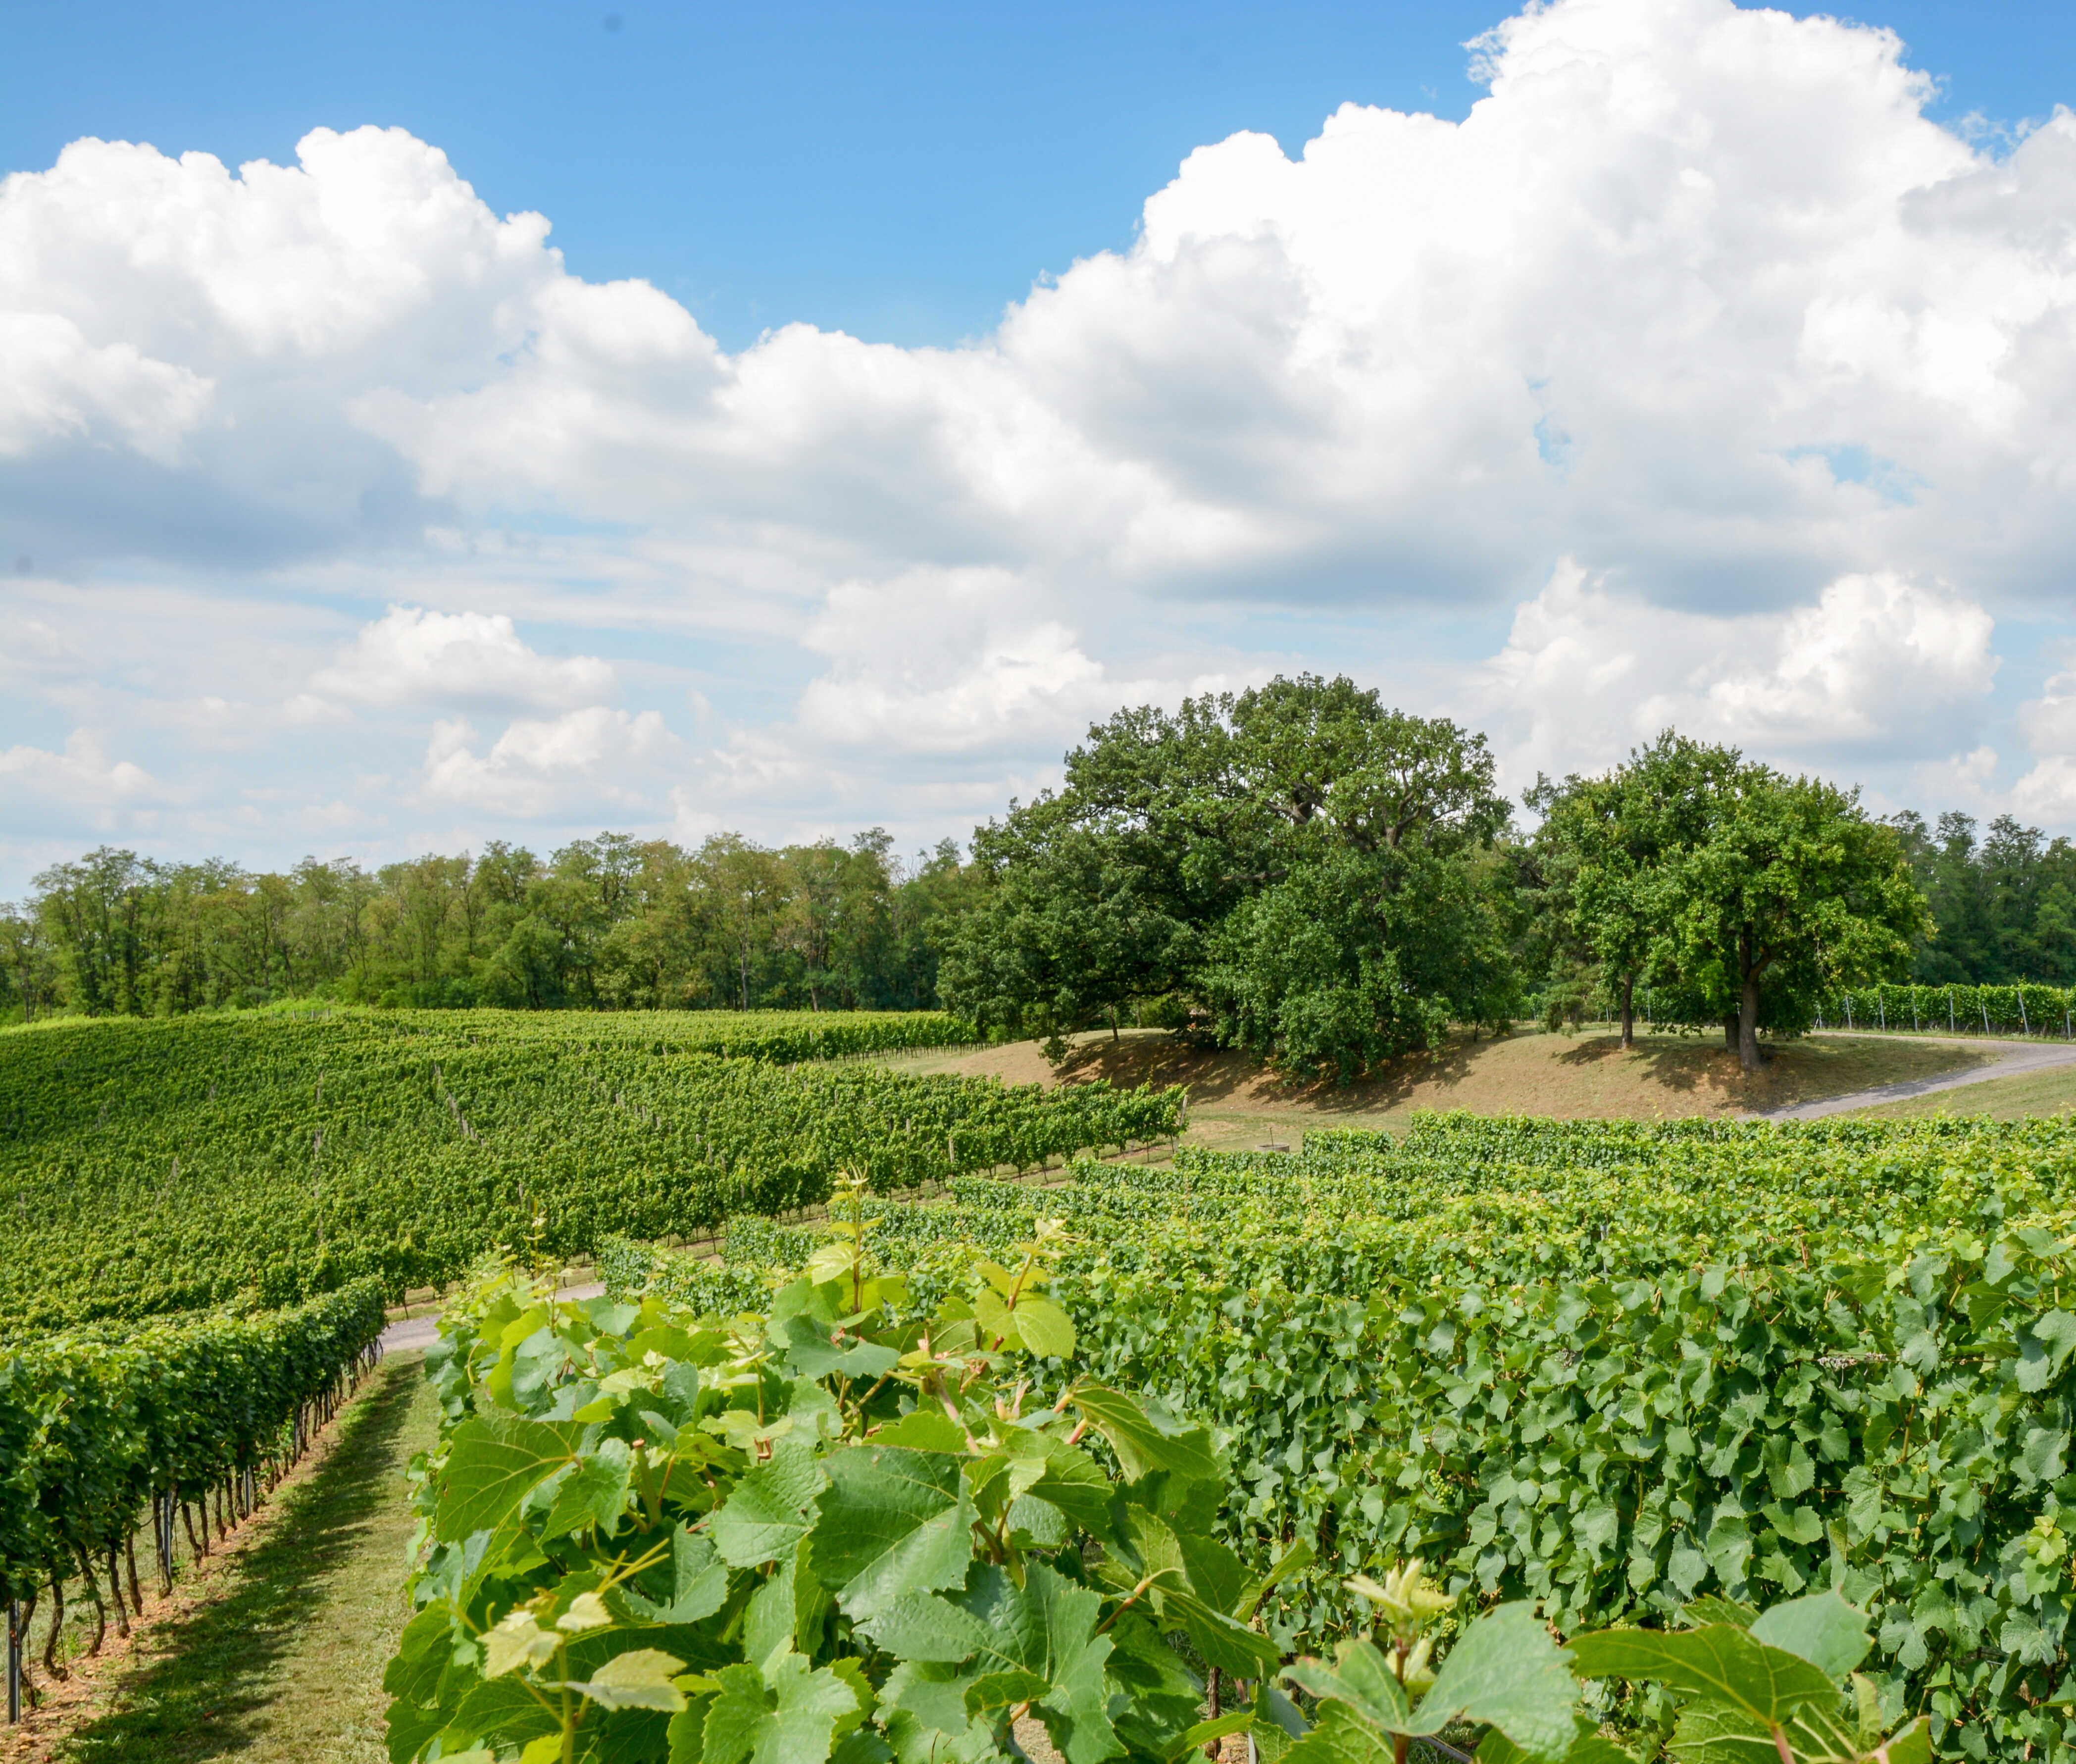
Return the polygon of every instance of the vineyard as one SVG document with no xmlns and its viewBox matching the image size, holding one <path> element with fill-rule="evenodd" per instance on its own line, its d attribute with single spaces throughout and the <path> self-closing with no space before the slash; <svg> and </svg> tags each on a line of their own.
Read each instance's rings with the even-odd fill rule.
<svg viewBox="0 0 2076 1764">
<path fill-rule="evenodd" d="M 1074 1343 L 1035 1395 L 1071 1374 L 1145 1395 L 1212 1428 L 1231 1463 L 1216 1534 L 1252 1575 L 1266 1572 L 1299 1539 L 1317 1551 L 1264 1614 L 1279 1647 L 1316 1647 L 1369 1621 L 1347 1578 L 1415 1554 L 1442 1563 L 1455 1592 L 1537 1600 L 1563 1631 L 1629 1620 L 1667 1623 L 1696 1598 L 1764 1602 L 1836 1585 L 1877 1623 L 1869 1671 L 1887 1720 L 1929 1714 L 1941 1754 L 2008 1758 L 2076 1742 L 2068 1722 L 2070 1458 L 2076 1356 L 2075 1249 L 2067 1240 L 2076 1135 L 2066 1124 L 1592 1123 L 1426 1118 L 1402 1142 L 1351 1131 L 1312 1135 L 1301 1154 L 1210 1154 L 1185 1147 L 1168 1167 L 1082 1163 L 1063 1189 L 963 1178 L 938 1202 L 870 1202 L 872 1254 L 910 1272 L 909 1302 L 924 1310 L 956 1289 L 976 1247 L 1003 1258 L 1052 1217 L 1073 1233 L 1052 1287 Z M 721 1264 L 695 1264 L 620 1241 L 604 1258 L 613 1287 L 725 1311 L 741 1308 L 815 1254 L 812 1231 L 732 1219 Z"/>
<path fill-rule="evenodd" d="M 1851 989 L 1826 999 L 1819 1020 L 1823 1027 L 1969 1035 L 2020 1035 L 2067 1040 L 2076 1035 L 2076 990 L 2024 982 L 2014 985 L 1889 985 Z"/>
<path fill-rule="evenodd" d="M 945 1019 L 892 1017 L 848 1022 L 670 1018 L 484 1013 L 348 1014 L 323 1020 L 222 1017 L 65 1025 L 0 1037 L 0 1338 L 69 1322 L 189 1310 L 239 1297 L 279 1307 L 370 1277 L 389 1296 L 454 1280 L 500 1243 L 567 1259 L 586 1256 L 609 1230 L 657 1239 L 708 1231 L 733 1211 L 778 1211 L 820 1199 L 841 1171 L 857 1168 L 882 1193 L 1173 1134 L 1180 1098 L 1090 1084 L 1050 1093 L 986 1080 L 897 1075 L 862 1064 L 783 1065 L 779 1058 L 957 1038 Z"/>
</svg>

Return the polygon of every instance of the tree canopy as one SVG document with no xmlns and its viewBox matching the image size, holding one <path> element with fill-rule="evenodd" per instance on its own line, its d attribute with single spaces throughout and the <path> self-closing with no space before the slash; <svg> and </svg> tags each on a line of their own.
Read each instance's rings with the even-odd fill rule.
<svg viewBox="0 0 2076 1764">
<path fill-rule="evenodd" d="M 1052 1032 L 1117 1019 L 1128 1003 L 1173 995 L 1207 1008 L 1222 1039 L 1346 1077 L 1389 1055 L 1428 1044 L 1450 1020 L 1497 1020 L 1512 1007 L 1505 873 L 1486 856 L 1509 820 L 1484 739 L 1447 720 L 1404 714 L 1347 679 L 1306 676 L 1187 700 L 1173 714 L 1152 705 L 1119 711 L 1067 757 L 1064 785 L 979 831 L 974 851 L 987 887 L 950 934 L 940 981 L 947 1003 L 1009 1031 Z"/>
<path fill-rule="evenodd" d="M 1869 818 L 1854 791 L 1746 761 L 1733 749 L 1703 745 L 1668 732 L 1606 776 L 1541 784 L 1530 796 L 1545 812 L 1538 837 L 1557 883 L 1548 905 L 1625 998 L 1639 980 L 1661 985 L 1688 1015 L 1718 1020 L 1747 1070 L 1760 1063 L 1759 1029 L 1806 1029 L 1826 990 L 1908 972 L 1912 942 L 1933 928 L 1895 828 Z"/>
</svg>

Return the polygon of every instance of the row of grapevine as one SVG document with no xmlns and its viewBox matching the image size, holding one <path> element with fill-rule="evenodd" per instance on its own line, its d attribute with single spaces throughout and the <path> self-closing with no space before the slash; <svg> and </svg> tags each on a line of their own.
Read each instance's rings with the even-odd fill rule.
<svg viewBox="0 0 2076 1764">
<path fill-rule="evenodd" d="M 1365 1621 L 1343 1579 L 1414 1553 L 1442 1560 L 1467 1594 L 1538 1597 L 1562 1628 L 1668 1617 L 1697 1596 L 1748 1600 L 1837 1584 L 1879 1621 L 1874 1674 L 1887 1717 L 1930 1713 L 1941 1749 L 1979 1758 L 2076 1745 L 2066 1702 L 2076 1510 L 2076 1299 L 2067 1127 L 1956 1131 L 1944 1123 L 1815 1132 L 1744 1124 L 1729 1135 L 1597 1124 L 1438 1121 L 1422 1123 L 1402 1148 L 1335 1139 L 1300 1157 L 1187 1153 L 1169 1168 L 1086 1164 L 1061 1190 L 965 1181 L 948 1203 L 883 1209 L 872 1234 L 925 1291 L 961 1239 L 998 1252 L 1053 1214 L 1080 1237 L 1054 1289 L 1078 1336 L 1072 1368 L 1214 1423 L 1233 1464 L 1220 1533 L 1256 1571 L 1294 1538 L 1310 1541 L 1320 1561 L 1289 1588 L 1278 1640 L 1312 1643 Z M 735 1278 L 770 1277 L 808 1251 L 807 1238 L 745 1222 L 726 1234 Z M 667 1265 L 625 1250 L 619 1273 L 668 1282 Z"/>
<path fill-rule="evenodd" d="M 2076 990 L 2029 983 L 2003 985 L 1888 986 L 1850 989 L 1825 1000 L 1819 1027 L 1970 1035 L 2016 1035 L 2069 1039 L 2076 1032 Z"/>
<path fill-rule="evenodd" d="M 168 1590 L 176 1513 L 192 1540 L 208 1538 L 210 1496 L 240 1514 L 300 1458 L 314 1430 L 372 1357 L 385 1320 L 380 1292 L 374 1282 L 364 1282 L 293 1310 L 181 1319 L 132 1330 L 57 1334 L 0 1351 L 0 1597 L 35 1603 L 47 1586 L 54 1599 L 77 1570 L 92 1587 L 105 1583 L 121 1615 L 122 1567 L 133 1591 L 138 1586 L 133 1540 L 147 1522 L 159 1541 L 159 1580 Z"/>
<path fill-rule="evenodd" d="M 820 1201 L 839 1173 L 858 1169 L 882 1193 L 1173 1135 L 1181 1096 L 1094 1084 L 1050 1090 L 982 1078 L 905 1075 L 867 1065 L 782 1065 L 676 1049 L 643 1033 L 601 1035 L 590 1016 L 566 1040 L 533 1016 L 426 1013 L 430 1027 L 370 1013 L 326 1023 L 222 1019 L 114 1024 L 0 1038 L 0 1337 L 98 1317 L 132 1317 L 202 1308 L 244 1293 L 275 1306 L 371 1276 L 390 1295 L 455 1280 L 486 1251 L 525 1241 L 565 1260 L 589 1255 L 608 1231 L 682 1237 L 710 1230 L 733 1211 L 780 1211 Z"/>
<path fill-rule="evenodd" d="M 206 1045 L 226 1036 L 247 1034 L 287 1023 L 376 1025 L 393 1033 L 417 1035 L 437 1044 L 540 1040 L 605 1048 L 645 1047 L 655 1052 L 700 1052 L 787 1063 L 879 1054 L 928 1052 L 982 1044 L 988 1036 L 972 1023 L 941 1011 L 638 1011 L 623 1012 L 394 1010 L 330 1005 L 321 1009 L 191 1016 L 176 1020 L 195 1039 L 172 1045 Z M 52 1019 L 16 1032 L 36 1036 L 127 1035 L 162 1047 L 170 1023 L 167 1020 Z"/>
</svg>

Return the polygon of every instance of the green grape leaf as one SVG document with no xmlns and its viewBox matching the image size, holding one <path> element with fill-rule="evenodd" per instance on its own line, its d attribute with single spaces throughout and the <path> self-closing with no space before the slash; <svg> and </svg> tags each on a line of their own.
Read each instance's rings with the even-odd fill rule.
<svg viewBox="0 0 2076 1764">
<path fill-rule="evenodd" d="M 1071 1401 L 1115 1450 L 1128 1482 L 1136 1483 L 1152 1472 L 1164 1471 L 1187 1480 L 1213 1480 L 1221 1471 L 1207 1428 L 1181 1424 L 1152 1404 L 1143 1404 L 1123 1393 L 1100 1385 L 1076 1386 Z M 1032 1491 L 1053 1500 L 1041 1487 Z"/>
<path fill-rule="evenodd" d="M 476 1683 L 463 1698 L 448 1729 L 480 1741 L 496 1741 L 506 1745 L 521 1745 L 538 1736 L 558 1730 L 559 1724 L 544 1708 L 538 1696 L 515 1677 L 508 1676 Z"/>
<path fill-rule="evenodd" d="M 666 1603 L 653 1602 L 630 1584 L 616 1595 L 637 1617 L 650 1623 L 695 1623 L 718 1610 L 727 1596 L 729 1575 L 726 1565 L 719 1560 L 712 1540 L 704 1534 L 680 1529 L 672 1538 L 672 1588 Z"/>
<path fill-rule="evenodd" d="M 917 1450 L 961 1455 L 969 1450 L 967 1432 L 940 1408 L 920 1408 L 873 1431 L 868 1438 L 872 1445 L 897 1445 Z"/>
<path fill-rule="evenodd" d="M 1474 1621 L 1454 1644 L 1420 1704 L 1414 1723 L 1401 1731 L 1432 1734 L 1459 1719 L 1495 1726 L 1532 1757 L 1560 1759 L 1580 1732 L 1577 1687 L 1564 1655 L 1527 1601 L 1497 1606 Z"/>
<path fill-rule="evenodd" d="M 1368 1640 L 1357 1637 L 1341 1643 L 1335 1667 L 1310 1657 L 1297 1661 L 1284 1670 L 1281 1676 L 1321 1701 L 1323 1708 L 1339 1704 L 1357 1712 L 1364 1725 L 1385 1733 L 1405 1732 L 1413 1716 L 1404 1688 L 1380 1650 Z"/>
<path fill-rule="evenodd" d="M 1767 1646 L 1732 1625 L 1710 1625 L 1692 1631 L 1674 1633 L 1625 1628 L 1576 1635 L 1569 1643 L 1577 1671 L 1586 1677 L 1656 1680 L 1683 1694 L 1719 1702 L 1771 1726 L 1785 1722 L 1799 1709 L 1837 1696 L 1834 1683 L 1820 1668 L 1794 1654 Z"/>
<path fill-rule="evenodd" d="M 1561 1764 L 1636 1764 L 1636 1759 L 1617 1744 L 1597 1733 L 1588 1733 L 1576 1739 L 1564 1754 Z M 1518 1746 L 1497 1728 L 1487 1732 L 1474 1754 L 1479 1764 L 1530 1764 L 1530 1755 Z M 1778 1764 L 1777 1754 L 1768 1760 L 1768 1764 Z"/>
<path fill-rule="evenodd" d="M 823 1764 L 829 1757 L 839 1722 L 858 1712 L 858 1697 L 850 1685 L 828 1668 L 814 1669 L 799 1654 L 789 1653 L 776 1658 L 768 1678 L 753 1666 L 732 1665 L 716 1675 L 718 1689 L 705 1719 L 703 1764 Z"/>
<path fill-rule="evenodd" d="M 1283 1551 L 1266 1575 L 1250 1584 L 1237 1604 L 1228 1608 L 1233 1614 L 1244 1620 L 1253 1617 L 1271 1592 L 1290 1575 L 1301 1573 L 1315 1560 L 1316 1551 L 1311 1539 L 1302 1537 Z"/>
<path fill-rule="evenodd" d="M 601 1439 L 558 1488 L 538 1540 L 544 1543 L 568 1534 L 596 1527 L 603 1538 L 611 1538 L 626 1506 L 631 1466 L 629 1451 L 625 1441 L 609 1438 Z"/>
<path fill-rule="evenodd" d="M 429 1703 L 436 1696 L 439 1683 L 452 1655 L 455 1626 L 455 1610 L 445 1599 L 433 1600 L 413 1615 L 400 1637 L 396 1654 L 384 1668 L 381 1689 L 411 1704 Z"/>
<path fill-rule="evenodd" d="M 1053 1440 L 1046 1455 L 1044 1471 L 1025 1492 L 1061 1510 L 1073 1524 L 1107 1540 L 1112 1534 L 1111 1509 L 1116 1491 L 1100 1467 L 1086 1452 L 1061 1440 Z"/>
<path fill-rule="evenodd" d="M 386 1748 L 391 1764 L 409 1764 L 434 1736 L 448 1725 L 450 1713 L 435 1708 L 421 1708 L 401 1697 L 392 1702 L 386 1712 Z"/>
<path fill-rule="evenodd" d="M 1278 1666 L 1283 1652 L 1273 1640 L 1185 1592 L 1169 1586 L 1161 1593 L 1164 1627 L 1178 1621 L 1207 1663 L 1235 1678 L 1253 1678 Z"/>
<path fill-rule="evenodd" d="M 978 1517 L 965 1487 L 961 1460 L 949 1455 L 866 1444 L 831 1455 L 824 1462 L 828 1483 L 810 1546 L 810 1559 L 816 1579 L 835 1591 L 838 1604 L 853 1621 L 870 1621 L 906 1594 L 961 1585 L 973 1552 L 970 1530 Z"/>
<path fill-rule="evenodd" d="M 1710 1623 L 1722 1623 L 1749 1631 L 1758 1615 L 1756 1608 L 1714 1595 L 1708 1595 L 1685 1604 L 1679 1613 L 1682 1621 L 1688 1628 L 1698 1628 Z"/>
<path fill-rule="evenodd" d="M 567 1681 L 559 1687 L 575 1691 L 605 1708 L 642 1708 L 675 1713 L 686 1707 L 686 1697 L 673 1682 L 674 1676 L 683 1671 L 684 1662 L 655 1649 L 641 1648 L 617 1654 L 593 1671 L 589 1679 Z"/>
<path fill-rule="evenodd" d="M 787 1318 L 783 1326 L 787 1348 L 785 1367 L 794 1376 L 821 1379 L 837 1372 L 857 1382 L 869 1382 L 880 1377 L 900 1362 L 899 1350 L 871 1343 L 850 1343 L 842 1347 L 832 1343 L 828 1328 L 808 1315 L 796 1314 Z"/>
<path fill-rule="evenodd" d="M 1025 1349 L 1036 1356 L 1069 1359 L 1074 1351 L 1077 1338 L 1073 1324 L 1064 1310 L 1054 1301 L 1045 1297 L 1026 1294 L 1009 1314 Z"/>
<path fill-rule="evenodd" d="M 491 1407 L 455 1429 L 436 1509 L 434 1535 L 442 1542 L 454 1542 L 496 1525 L 509 1517 L 529 1492 L 551 1473 L 576 1461 L 583 1428 L 574 1422 L 542 1423 Z"/>
<path fill-rule="evenodd" d="M 1861 1665 L 1872 1644 L 1864 1615 L 1846 1602 L 1834 1591 L 1829 1591 L 1774 1605 L 1754 1621 L 1748 1633 L 1754 1641 L 1787 1652 L 1810 1662 L 1833 1680 L 1842 1679 Z"/>
<path fill-rule="evenodd" d="M 1196 1724 L 1184 1732 L 1171 1745 L 1166 1756 L 1169 1764 L 1181 1764 L 1209 1744 L 1231 1734 L 1244 1733 L 1254 1725 L 1256 1718 L 1252 1709 L 1244 1709 Z"/>
<path fill-rule="evenodd" d="M 1332 1700 L 1321 1704 L 1318 1720 L 1310 1730 L 1283 1754 L 1285 1764 L 1395 1764 L 1395 1744 L 1390 1737 L 1345 1700 Z"/>
<path fill-rule="evenodd" d="M 732 1567 L 757 1567 L 790 1554 L 812 1525 L 812 1513 L 825 1482 L 822 1468 L 804 1446 L 781 1443 L 769 1462 L 753 1467 L 741 1476 L 727 1500 L 715 1512 L 710 1528 L 721 1560 Z"/>
<path fill-rule="evenodd" d="M 966 1685 L 963 1704 L 969 1716 L 979 1716 L 999 1710 L 1033 1703 L 1048 1694 L 1053 1687 L 1048 1679 L 1021 1667 L 983 1675 Z"/>
</svg>

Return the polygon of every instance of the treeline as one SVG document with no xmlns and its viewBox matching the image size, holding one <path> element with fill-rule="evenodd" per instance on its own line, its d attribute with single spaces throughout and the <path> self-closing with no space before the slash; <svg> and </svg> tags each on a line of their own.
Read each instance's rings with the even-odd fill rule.
<svg viewBox="0 0 2076 1764">
<path fill-rule="evenodd" d="M 309 859 L 288 874 L 251 872 L 225 861 L 172 865 L 107 848 L 44 872 L 27 903 L 0 911 L 0 961 L 15 1019 L 51 1014 L 168 1015 L 310 996 L 415 1007 L 950 1009 L 988 1031 L 1045 1037 L 1126 1021 L 1178 1027 L 1342 1078 L 1438 1041 L 1452 1026 L 1619 1017 L 1627 1037 L 1639 996 L 1655 1026 L 1718 1027 L 1747 1065 L 1763 1056 L 1758 1036 L 1800 1034 L 1854 986 L 2076 983 L 2076 847 L 2002 817 L 1982 839 L 1966 816 L 1871 817 L 1851 791 L 1668 733 L 1604 775 L 1542 780 L 1523 797 L 1535 826 L 1518 824 L 1483 735 L 1391 708 L 1350 680 L 1302 676 L 1241 692 L 1119 711 L 1066 757 L 1064 783 L 976 831 L 970 862 L 949 840 L 904 864 L 882 831 L 771 851 L 726 834 L 693 849 L 607 832 L 541 857 L 509 844 L 376 869 Z"/>
<path fill-rule="evenodd" d="M 15 1022 L 61 1012 L 95 1015 L 162 1015 L 321 995 L 350 1002 L 424 1007 L 925 1009 L 936 1006 L 940 936 L 976 881 L 950 840 L 904 863 L 882 829 L 853 838 L 767 849 L 730 834 L 713 836 L 695 849 L 609 832 L 570 844 L 543 859 L 522 847 L 492 841 L 479 854 L 436 855 L 369 870 L 349 860 L 305 860 L 289 873 L 250 871 L 227 861 L 172 865 L 107 847 L 41 873 L 27 901 L 0 909 L 0 973 Z"/>
<path fill-rule="evenodd" d="M 1927 986 L 2007 986 L 2031 981 L 2066 987 L 2076 985 L 2076 845 L 2064 836 L 2051 840 L 2007 815 L 1995 818 L 1979 840 L 1976 820 L 1959 812 L 1943 813 L 1931 827 L 1916 813 L 1907 811 L 1891 818 L 1937 928 L 1915 944 L 1911 977 Z"/>
</svg>

